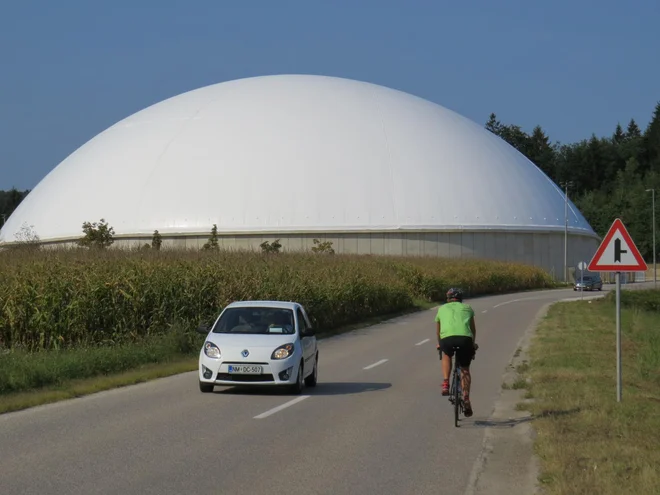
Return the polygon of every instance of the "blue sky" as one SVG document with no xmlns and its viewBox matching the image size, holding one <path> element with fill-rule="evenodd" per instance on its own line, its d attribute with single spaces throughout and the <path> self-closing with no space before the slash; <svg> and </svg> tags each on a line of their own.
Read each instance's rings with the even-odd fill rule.
<svg viewBox="0 0 660 495">
<path fill-rule="evenodd" d="M 145 107 L 185 91 L 236 78 L 279 73 L 323 74 L 363 80 L 403 90 L 445 106 L 483 124 L 494 111 L 503 122 L 518 124 L 528 131 L 539 123 L 554 141 L 569 142 L 595 135 L 609 135 L 619 121 L 624 126 L 632 116 L 645 128 L 660 97 L 660 1 L 476 1 L 466 2 L 400 0 L 254 1 L 59 0 L 55 1 L 3 0 L 0 4 L 0 189 L 31 188 L 70 153 L 110 125 Z"/>
</svg>

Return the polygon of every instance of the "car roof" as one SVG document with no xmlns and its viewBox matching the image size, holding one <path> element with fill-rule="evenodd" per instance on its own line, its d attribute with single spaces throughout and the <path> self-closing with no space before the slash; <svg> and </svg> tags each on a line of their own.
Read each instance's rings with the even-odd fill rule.
<svg viewBox="0 0 660 495">
<path fill-rule="evenodd" d="M 261 307 L 278 308 L 296 310 L 300 305 L 299 303 L 291 301 L 262 300 L 261 300 L 256 301 L 235 301 L 226 306 L 227 308 L 240 307 Z"/>
</svg>

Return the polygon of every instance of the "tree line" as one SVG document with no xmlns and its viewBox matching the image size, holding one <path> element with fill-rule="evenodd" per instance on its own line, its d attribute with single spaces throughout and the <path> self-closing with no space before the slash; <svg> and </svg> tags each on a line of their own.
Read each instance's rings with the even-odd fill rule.
<svg viewBox="0 0 660 495">
<path fill-rule="evenodd" d="M 556 183 L 562 185 L 562 190 L 568 183 L 568 194 L 593 228 L 600 236 L 604 236 L 616 217 L 621 218 L 645 259 L 651 261 L 653 252 L 652 232 L 652 188 L 660 194 L 660 101 L 655 106 L 650 123 L 645 130 L 641 130 L 633 118 L 628 122 L 625 129 L 618 123 L 614 129 L 612 135 L 598 138 L 593 134 L 588 138 L 571 144 L 551 143 L 541 126 L 537 125 L 529 134 L 516 125 L 502 123 L 492 113 L 484 127 L 509 143 L 534 163 Z M 656 223 L 658 215 L 656 206 Z"/>
<path fill-rule="evenodd" d="M 568 194 L 590 224 L 599 235 L 604 236 L 614 219 L 618 217 L 622 219 L 646 260 L 652 260 L 652 198 L 649 188 L 660 192 L 660 100 L 656 105 L 649 125 L 643 131 L 632 118 L 624 128 L 618 123 L 610 137 L 596 137 L 594 133 L 588 138 L 570 144 L 552 143 L 539 124 L 529 134 L 516 125 L 501 123 L 493 112 L 484 127 L 505 140 L 534 163 L 558 185 L 568 184 Z M 12 213 L 29 191 L 0 191 L 0 223 Z"/>
<path fill-rule="evenodd" d="M 21 191 L 13 187 L 11 190 L 5 191 L 0 189 L 0 228 L 4 223 L 27 195 L 30 191 L 29 190 Z"/>
</svg>

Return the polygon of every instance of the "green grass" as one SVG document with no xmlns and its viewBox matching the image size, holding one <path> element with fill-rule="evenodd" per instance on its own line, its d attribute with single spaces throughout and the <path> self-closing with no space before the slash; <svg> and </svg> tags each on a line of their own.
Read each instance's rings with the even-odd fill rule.
<svg viewBox="0 0 660 495">
<path fill-rule="evenodd" d="M 659 295 L 648 292 L 644 295 L 636 295 L 638 306 L 629 301 L 622 311 L 623 398 L 621 403 L 616 402 L 616 352 L 615 309 L 611 299 L 555 304 L 540 324 L 530 350 L 529 369 L 524 372 L 531 380 L 529 395 L 535 400 L 523 407 L 535 416 L 534 425 L 537 431 L 536 450 L 542 462 L 541 484 L 547 494 L 660 494 L 660 391 L 660 312 L 642 310 Z"/>
<path fill-rule="evenodd" d="M 166 335 L 146 339 L 142 342 L 129 343 L 115 346 L 103 346 L 43 352 L 27 352 L 20 350 L 4 351 L 0 360 L 0 396 L 20 392 L 52 386 L 61 386 L 72 380 L 88 378 L 125 372 L 146 364 L 167 364 L 197 354 L 203 343 L 203 337 L 197 334 L 183 331 L 179 328 L 172 328 Z"/>
<path fill-rule="evenodd" d="M 53 385 L 37 389 L 0 396 L 0 414 L 24 409 L 63 400 L 75 398 L 107 390 L 136 384 L 197 369 L 197 357 L 180 357 L 156 364 L 144 364 L 128 371 L 82 379 L 74 379 L 62 381 L 60 385 Z"/>
</svg>

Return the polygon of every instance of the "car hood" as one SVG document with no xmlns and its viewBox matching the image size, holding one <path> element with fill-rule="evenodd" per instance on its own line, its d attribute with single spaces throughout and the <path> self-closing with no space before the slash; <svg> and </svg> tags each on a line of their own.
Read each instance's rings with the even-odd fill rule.
<svg viewBox="0 0 660 495">
<path fill-rule="evenodd" d="M 296 335 L 284 335 L 270 334 L 264 335 L 242 334 L 229 334 L 211 333 L 207 336 L 207 340 L 211 341 L 219 346 L 230 347 L 272 348 L 288 343 L 293 343 L 296 339 Z"/>
</svg>

